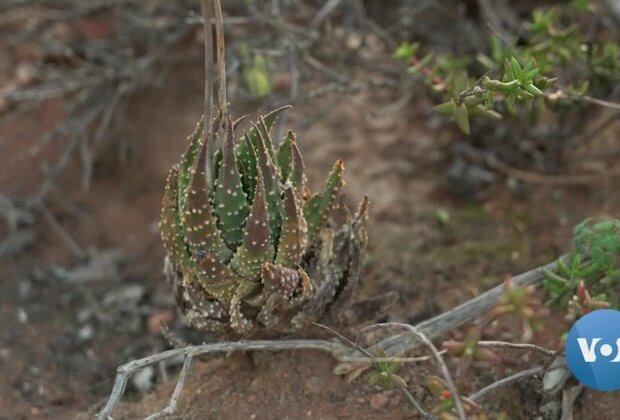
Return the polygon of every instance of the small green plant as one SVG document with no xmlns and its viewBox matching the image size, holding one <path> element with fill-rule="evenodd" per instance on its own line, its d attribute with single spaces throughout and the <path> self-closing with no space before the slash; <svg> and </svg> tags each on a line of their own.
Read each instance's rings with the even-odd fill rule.
<svg viewBox="0 0 620 420">
<path fill-rule="evenodd" d="M 453 415 L 455 405 L 453 394 L 449 388 L 441 378 L 434 376 L 429 376 L 426 381 L 427 386 L 433 395 L 438 401 L 431 411 L 435 415 L 442 420 L 451 420 L 459 418 Z M 460 399 L 466 413 L 471 414 L 475 413 L 481 410 L 481 407 L 475 402 L 460 395 Z"/>
<path fill-rule="evenodd" d="M 262 98 L 272 93 L 273 89 L 272 65 L 267 56 L 256 52 L 251 52 L 247 44 L 240 44 L 239 51 L 242 63 L 242 74 L 245 82 L 251 94 L 256 98 Z"/>
<path fill-rule="evenodd" d="M 391 389 L 395 387 L 406 388 L 408 383 L 400 376 L 396 374 L 397 370 L 402 366 L 402 362 L 394 360 L 378 360 L 373 362 L 373 371 L 368 376 L 367 380 L 369 385 L 377 385 L 385 389 Z"/>
<path fill-rule="evenodd" d="M 546 271 L 543 284 L 550 296 L 549 303 L 565 306 L 571 303 L 573 316 L 580 315 L 574 311 L 578 311 L 582 315 L 593 309 L 610 306 L 614 308 L 620 307 L 620 295 L 617 284 L 620 280 L 620 219 L 586 219 L 574 228 L 572 243 L 572 249 L 567 262 L 562 259 L 558 260 L 558 272 Z"/>
<path fill-rule="evenodd" d="M 213 78 L 206 80 L 204 115 L 191 136 L 184 154 L 169 172 L 162 202 L 160 229 L 167 256 L 166 273 L 175 293 L 177 302 L 191 326 L 201 330 L 248 335 L 258 331 L 276 333 L 296 330 L 320 319 L 338 302 L 350 295 L 359 283 L 366 241 L 365 222 L 368 206 L 366 197 L 361 203 L 357 215 L 345 210 L 337 222 L 329 223 L 334 211 L 343 210 L 340 201 L 344 170 L 344 163 L 337 159 L 322 191 L 314 194 L 307 186 L 304 163 L 294 135 L 290 130 L 280 143 L 272 139 L 271 130 L 279 114 L 289 107 L 281 107 L 258 119 L 243 135 L 237 137 L 239 120 L 234 121 L 228 112 L 223 21 L 220 1 L 205 1 L 203 5 L 205 28 L 205 65 L 207 74 L 217 71 L 217 90 Z M 215 17 L 215 30 L 208 24 L 210 13 Z M 262 92 L 261 81 L 256 87 Z M 215 43 L 215 54 L 210 50 Z"/>
<path fill-rule="evenodd" d="M 524 23 L 524 44 L 509 45 L 496 35 L 491 36 L 488 50 L 457 57 L 452 54 L 431 52 L 420 54 L 421 45 L 417 43 L 404 43 L 395 51 L 395 57 L 407 63 L 409 73 L 420 74 L 425 82 L 442 102 L 434 109 L 449 115 L 463 132 L 470 134 L 470 117 L 480 117 L 496 120 L 506 115 L 515 115 L 520 107 L 528 109 L 528 125 L 534 125 L 539 117 L 537 113 L 551 107 L 564 119 L 566 111 L 565 105 L 573 106 L 586 94 L 608 95 L 620 79 L 619 46 L 611 41 L 591 40 L 577 23 L 566 25 L 565 21 L 578 22 L 583 15 L 595 20 L 593 7 L 588 1 L 578 0 L 569 5 L 534 9 L 531 20 Z"/>
<path fill-rule="evenodd" d="M 230 329 L 239 334 L 247 334 L 258 325 L 267 330 L 296 329 L 316 320 L 344 288 L 352 287 L 359 273 L 350 270 L 351 258 L 358 259 L 366 239 L 363 229 L 367 203 L 362 203 L 359 214 L 335 231 L 327 226 L 328 215 L 337 204 L 343 183 L 344 164 L 338 160 L 327 178 L 325 190 L 319 193 L 311 193 L 307 187 L 303 161 L 292 132 L 276 147 L 271 139 L 270 130 L 283 107 L 265 116 L 236 142 L 234 138 L 234 123 L 229 118 L 222 143 L 211 133 L 203 133 L 203 122 L 198 125 L 181 160 L 170 172 L 162 205 L 161 232 L 169 259 L 178 278 L 179 298 L 188 300 L 188 319 L 204 329 L 218 331 Z M 327 294 L 316 294 L 325 281 L 332 282 L 323 286 L 334 291 Z M 328 257 L 333 250 L 324 248 L 331 245 L 338 246 L 338 256 Z M 337 269 L 338 273 L 326 274 L 323 270 Z M 314 255 L 322 255 L 329 259 L 324 261 Z"/>
</svg>

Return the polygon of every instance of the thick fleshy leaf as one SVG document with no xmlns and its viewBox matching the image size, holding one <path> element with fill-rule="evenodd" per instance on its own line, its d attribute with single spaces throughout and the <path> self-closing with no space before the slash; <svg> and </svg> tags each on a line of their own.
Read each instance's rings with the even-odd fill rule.
<svg viewBox="0 0 620 420">
<path fill-rule="evenodd" d="M 249 207 L 246 194 L 242 187 L 241 177 L 239 173 L 234 152 L 234 144 L 232 120 L 229 120 L 225 143 L 223 147 L 223 157 L 217 180 L 213 197 L 213 201 L 216 205 L 214 211 L 217 216 L 222 236 L 225 241 L 230 247 L 235 248 L 241 243 L 243 236 L 243 227 L 249 212 Z"/>
<path fill-rule="evenodd" d="M 336 201 L 341 188 L 343 184 L 343 179 L 344 165 L 342 161 L 338 159 L 328 177 L 325 190 L 322 192 L 312 197 L 305 203 L 303 211 L 308 227 L 308 240 L 310 244 L 313 242 L 318 232 L 325 221 L 329 211 L 333 206 Z"/>
<path fill-rule="evenodd" d="M 163 243 L 174 265 L 178 267 L 188 260 L 189 256 L 186 245 L 183 240 L 183 229 L 178 212 L 178 197 L 177 193 L 178 185 L 179 164 L 175 164 L 170 171 L 168 175 L 162 202 L 160 225 L 160 230 Z"/>
<path fill-rule="evenodd" d="M 263 299 L 260 303 L 261 309 L 258 315 L 258 319 L 262 322 L 265 327 L 270 328 L 276 327 L 278 323 L 282 321 L 281 314 L 281 310 L 292 312 L 296 310 L 299 306 L 307 301 L 312 295 L 314 288 L 307 274 L 301 269 L 295 270 L 272 264 L 265 264 L 261 274 L 261 278 L 264 285 L 263 294 Z"/>
<path fill-rule="evenodd" d="M 284 195 L 284 215 L 275 263 L 290 268 L 297 267 L 300 263 L 307 244 L 307 226 L 293 187 L 290 185 L 285 188 Z"/>
<path fill-rule="evenodd" d="M 239 285 L 243 280 L 239 275 L 232 271 L 230 267 L 220 262 L 217 258 L 210 254 L 205 254 L 204 256 L 194 259 L 196 278 L 203 289 L 212 297 L 228 305 Z"/>
<path fill-rule="evenodd" d="M 259 277 L 261 268 L 264 263 L 273 261 L 274 253 L 274 248 L 270 241 L 270 232 L 264 186 L 262 177 L 259 173 L 257 186 L 252 205 L 244 230 L 244 237 L 242 242 L 231 261 L 231 267 L 240 275 L 246 279 L 254 280 Z"/>
<path fill-rule="evenodd" d="M 245 135 L 243 140 L 238 143 L 236 147 L 235 152 L 242 175 L 243 186 L 250 200 L 252 198 L 256 187 L 257 163 L 255 151 L 257 150 L 257 143 L 259 139 L 259 129 L 252 127 L 249 132 Z M 270 131 L 276 121 L 279 114 L 285 110 L 291 108 L 290 104 L 276 109 L 264 116 L 264 120 L 268 131 Z"/>
<path fill-rule="evenodd" d="M 294 294 L 300 281 L 300 276 L 298 270 L 285 267 L 275 264 L 267 263 L 263 265 L 261 272 L 261 280 L 264 285 L 265 291 L 269 292 L 280 291 L 285 299 L 290 299 Z"/>
<path fill-rule="evenodd" d="M 181 220 L 184 230 L 185 240 L 189 246 L 194 256 L 198 258 L 203 254 L 209 254 L 217 257 L 219 261 L 224 262 L 228 260 L 233 252 L 227 247 L 222 238 L 220 233 L 209 197 L 205 172 L 205 167 L 207 149 L 205 142 L 200 149 L 197 161 L 192 171 L 191 183 L 185 195 L 185 205 L 181 213 Z"/>
<path fill-rule="evenodd" d="M 470 134 L 470 127 L 469 120 L 468 109 L 465 103 L 460 103 L 462 104 L 457 104 L 454 110 L 453 117 L 455 121 L 461 130 L 466 134 Z"/>
<path fill-rule="evenodd" d="M 262 131 L 259 131 L 259 140 L 257 143 L 257 150 L 258 168 L 264 182 L 265 191 L 268 208 L 268 212 L 269 224 L 271 232 L 271 239 L 272 243 L 276 244 L 278 239 L 282 220 L 282 215 L 283 211 L 281 193 L 280 181 L 278 172 L 268 152 L 266 144 L 269 141 L 264 138 Z"/>
<path fill-rule="evenodd" d="M 296 141 L 293 141 L 291 145 L 292 155 L 292 166 L 291 170 L 290 181 L 298 195 L 299 201 L 303 200 L 306 188 L 306 184 L 305 167 L 301 154 Z"/>
<path fill-rule="evenodd" d="M 279 146 L 276 155 L 276 162 L 278 166 L 282 181 L 284 184 L 288 180 L 292 169 L 292 158 L 293 160 L 292 144 L 294 143 L 295 139 L 293 132 L 289 131 L 284 139 Z"/>
<path fill-rule="evenodd" d="M 241 171 L 243 187 L 249 199 L 252 199 L 256 187 L 257 167 L 256 151 L 250 139 L 249 134 L 245 134 L 235 148 L 235 154 Z"/>
<path fill-rule="evenodd" d="M 178 208 L 182 209 L 185 204 L 186 193 L 189 188 L 198 155 L 202 145 L 203 127 L 203 121 L 201 120 L 197 125 L 193 134 L 188 137 L 189 143 L 187 148 L 182 157 L 180 164 L 177 178 L 178 180 L 178 185 L 177 189 L 178 193 Z"/>
</svg>

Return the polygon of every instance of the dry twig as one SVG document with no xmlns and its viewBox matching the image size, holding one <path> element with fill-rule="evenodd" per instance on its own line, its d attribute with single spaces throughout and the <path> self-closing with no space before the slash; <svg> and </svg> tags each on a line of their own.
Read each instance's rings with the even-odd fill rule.
<svg viewBox="0 0 620 420">
<path fill-rule="evenodd" d="M 478 341 L 477 345 L 484 347 L 493 347 L 515 349 L 521 349 L 530 350 L 541 353 L 547 356 L 556 356 L 557 352 L 553 350 L 547 349 L 541 346 L 529 343 L 513 343 L 502 341 Z"/>
<path fill-rule="evenodd" d="M 448 311 L 420 323 L 415 326 L 417 330 L 421 332 L 430 339 L 472 321 L 493 308 L 504 293 L 505 289 L 503 283 L 494 288 Z M 374 353 L 381 350 L 388 356 L 404 353 L 418 346 L 421 341 L 408 334 L 398 334 L 387 338 L 372 346 L 368 350 Z M 518 275 L 512 278 L 515 287 L 525 287 L 539 284 L 542 280 L 545 270 L 553 272 L 557 270 L 557 262 L 553 262 Z M 562 260 L 568 257 L 563 255 Z"/>
<path fill-rule="evenodd" d="M 482 398 L 486 395 L 500 387 L 505 386 L 512 383 L 522 379 L 523 378 L 530 377 L 538 374 L 544 371 L 544 367 L 536 367 L 534 368 L 528 369 L 511 375 L 501 379 L 479 390 L 473 394 L 468 397 L 468 399 L 474 401 L 478 400 Z"/>
</svg>

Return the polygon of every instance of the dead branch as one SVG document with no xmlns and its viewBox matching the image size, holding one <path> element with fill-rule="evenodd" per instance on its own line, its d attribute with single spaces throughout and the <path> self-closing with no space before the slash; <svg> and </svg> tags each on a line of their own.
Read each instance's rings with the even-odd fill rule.
<svg viewBox="0 0 620 420">
<path fill-rule="evenodd" d="M 480 346 L 515 349 L 521 349 L 530 350 L 541 353 L 547 356 L 556 356 L 557 352 L 553 350 L 547 349 L 541 346 L 529 343 L 513 343 L 501 341 L 479 341 L 476 343 Z"/>
<path fill-rule="evenodd" d="M 421 322 L 414 327 L 430 339 L 472 321 L 495 306 L 505 291 L 503 283 L 494 288 L 450 310 L 428 320 Z M 384 351 L 387 356 L 392 356 L 404 353 L 418 346 L 421 342 L 409 334 L 397 334 L 382 341 L 370 347 L 369 351 L 375 354 L 379 351 Z M 540 284 L 546 270 L 553 272 L 557 270 L 557 262 L 553 262 L 513 277 L 515 287 L 523 287 Z M 565 261 L 568 256 L 561 256 Z"/>
<path fill-rule="evenodd" d="M 403 391 L 408 400 L 411 404 L 423 418 L 428 420 L 435 419 L 436 419 L 436 417 L 429 414 L 413 396 L 406 388 L 403 388 Z"/>
<path fill-rule="evenodd" d="M 468 399 L 474 401 L 478 400 L 482 398 L 486 395 L 500 387 L 513 383 L 524 378 L 530 377 L 538 374 L 544 371 L 544 367 L 536 367 L 534 368 L 528 369 L 514 374 L 501 379 L 479 390 L 473 394 L 468 397 Z"/>
</svg>

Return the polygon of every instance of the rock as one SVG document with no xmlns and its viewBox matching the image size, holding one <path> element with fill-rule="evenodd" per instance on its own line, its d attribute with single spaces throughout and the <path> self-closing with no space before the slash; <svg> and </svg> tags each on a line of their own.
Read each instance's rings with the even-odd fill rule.
<svg viewBox="0 0 620 420">
<path fill-rule="evenodd" d="M 17 83 L 20 87 L 24 87 L 29 86 L 35 83 L 39 77 L 38 75 L 37 67 L 29 63 L 23 62 L 16 66 L 14 76 Z"/>
<path fill-rule="evenodd" d="M 135 388 L 140 392 L 145 393 L 151 389 L 153 385 L 155 373 L 155 369 L 151 366 L 148 366 L 135 373 L 132 377 L 132 383 Z"/>
<path fill-rule="evenodd" d="M 28 301 L 32 298 L 33 294 L 33 287 L 32 283 L 29 279 L 25 279 L 18 282 L 18 294 L 21 300 L 24 301 Z"/>
<path fill-rule="evenodd" d="M 542 381 L 543 391 L 550 395 L 555 395 L 563 388 L 567 380 L 571 377 L 571 373 L 568 371 L 567 366 L 566 359 L 560 356 L 555 359 L 544 375 Z"/>
<path fill-rule="evenodd" d="M 324 384 L 324 380 L 318 377 L 314 376 L 306 380 L 304 384 L 305 388 L 311 393 L 314 394 L 320 394 Z"/>
<path fill-rule="evenodd" d="M 28 322 L 29 318 L 28 314 L 24 308 L 20 307 L 19 307 L 17 311 L 17 318 L 20 323 L 26 323 Z"/>
<path fill-rule="evenodd" d="M 389 399 L 385 394 L 381 393 L 373 395 L 370 399 L 370 404 L 373 408 L 378 409 L 382 409 L 388 404 L 389 400 Z"/>
<path fill-rule="evenodd" d="M 561 408 L 561 404 L 557 401 L 553 400 L 548 402 L 539 408 L 539 412 L 544 420 L 556 420 L 560 418 Z"/>
<path fill-rule="evenodd" d="M 120 266 L 122 262 L 122 254 L 116 249 L 100 251 L 93 255 L 86 261 L 70 269 L 59 269 L 57 275 L 66 282 L 70 284 L 77 284 L 101 281 L 115 281 L 121 278 L 120 270 Z M 127 285 L 126 288 L 131 288 L 135 291 L 137 287 L 143 287 L 139 285 Z"/>
<path fill-rule="evenodd" d="M 88 341 L 93 338 L 94 334 L 94 329 L 92 325 L 91 324 L 87 324 L 78 329 L 77 333 L 77 337 L 79 341 L 84 342 Z"/>
<path fill-rule="evenodd" d="M 135 284 L 127 284 L 113 289 L 106 293 L 103 298 L 103 304 L 108 307 L 115 305 L 123 306 L 130 305 L 128 306 L 135 305 L 142 299 L 146 292 L 144 285 Z"/>
</svg>

